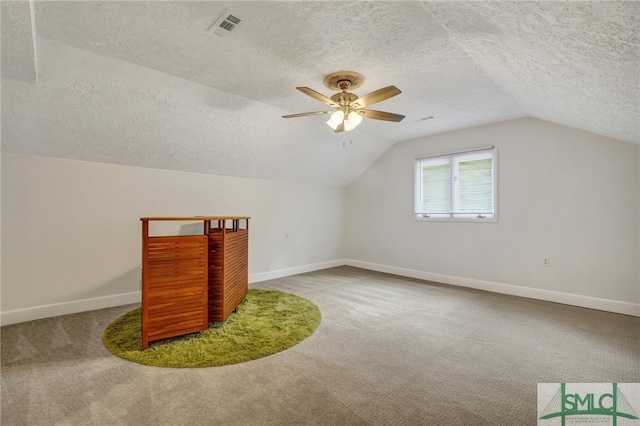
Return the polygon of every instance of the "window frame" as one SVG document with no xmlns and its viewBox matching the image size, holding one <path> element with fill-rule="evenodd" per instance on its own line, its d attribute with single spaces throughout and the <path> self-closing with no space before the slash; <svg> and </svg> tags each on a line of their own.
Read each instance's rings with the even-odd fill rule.
<svg viewBox="0 0 640 426">
<path fill-rule="evenodd" d="M 498 222 L 498 151 L 496 147 L 492 146 L 490 147 L 482 148 L 445 154 L 418 157 L 414 159 L 414 204 L 413 215 L 415 221 L 424 222 L 456 222 L 479 223 L 494 223 Z M 478 213 L 471 213 L 466 215 L 463 213 L 454 213 L 458 203 L 459 184 L 454 179 L 459 163 L 465 161 L 484 158 L 491 158 L 492 172 L 493 216 L 478 217 Z M 449 213 L 433 214 L 428 217 L 424 217 L 422 213 L 418 213 L 417 211 L 422 199 L 422 167 L 425 160 L 436 163 L 446 159 L 448 164 L 457 166 L 449 168 L 450 175 L 449 180 L 450 193 L 449 208 Z"/>
</svg>

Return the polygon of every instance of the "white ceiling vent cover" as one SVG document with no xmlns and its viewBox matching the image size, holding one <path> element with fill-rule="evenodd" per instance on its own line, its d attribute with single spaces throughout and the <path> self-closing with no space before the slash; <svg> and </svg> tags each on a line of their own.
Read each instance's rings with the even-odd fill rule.
<svg viewBox="0 0 640 426">
<path fill-rule="evenodd" d="M 223 37 L 227 35 L 232 31 L 240 24 L 242 20 L 235 15 L 230 13 L 226 9 L 220 17 L 209 29 L 214 28 L 214 33 L 219 36 Z"/>
</svg>

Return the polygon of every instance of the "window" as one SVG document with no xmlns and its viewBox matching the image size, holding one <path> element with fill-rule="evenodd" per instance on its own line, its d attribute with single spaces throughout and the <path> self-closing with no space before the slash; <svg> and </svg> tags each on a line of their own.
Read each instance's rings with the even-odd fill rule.
<svg viewBox="0 0 640 426">
<path fill-rule="evenodd" d="M 417 218 L 423 220 L 463 220 L 496 221 L 497 217 L 496 206 L 496 159 L 495 149 L 490 148 L 466 152 L 416 159 L 415 164 L 415 199 L 414 212 Z"/>
</svg>

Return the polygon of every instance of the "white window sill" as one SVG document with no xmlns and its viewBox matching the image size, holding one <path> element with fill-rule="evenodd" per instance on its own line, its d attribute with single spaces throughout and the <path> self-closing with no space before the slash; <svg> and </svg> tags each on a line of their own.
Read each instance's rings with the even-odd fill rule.
<svg viewBox="0 0 640 426">
<path fill-rule="evenodd" d="M 498 218 L 496 217 L 479 219 L 473 218 L 424 218 L 414 217 L 414 221 L 419 222 L 452 222 L 475 223 L 498 223 Z"/>
</svg>

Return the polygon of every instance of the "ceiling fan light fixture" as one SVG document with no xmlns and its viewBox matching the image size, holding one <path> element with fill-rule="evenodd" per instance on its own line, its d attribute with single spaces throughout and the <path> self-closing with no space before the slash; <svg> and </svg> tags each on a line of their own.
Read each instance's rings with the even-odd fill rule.
<svg viewBox="0 0 640 426">
<path fill-rule="evenodd" d="M 336 110 L 331 116 L 330 122 L 331 120 L 336 126 L 343 122 L 344 118 L 344 112 L 341 110 Z"/>
<path fill-rule="evenodd" d="M 348 120 L 352 123 L 353 123 L 353 127 L 355 127 L 359 125 L 362 121 L 363 118 L 361 114 L 360 114 L 355 111 L 351 111 L 348 116 Z"/>
<path fill-rule="evenodd" d="M 340 123 L 336 123 L 331 119 L 330 118 L 327 122 L 327 126 L 328 125 L 335 131 Z"/>
<path fill-rule="evenodd" d="M 351 110 L 347 116 L 344 121 L 344 131 L 350 131 L 352 130 L 360 124 L 362 120 L 362 116 L 355 111 Z"/>
</svg>

